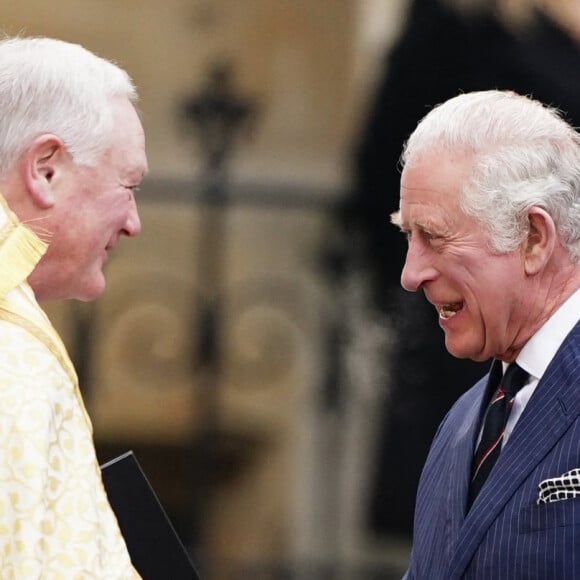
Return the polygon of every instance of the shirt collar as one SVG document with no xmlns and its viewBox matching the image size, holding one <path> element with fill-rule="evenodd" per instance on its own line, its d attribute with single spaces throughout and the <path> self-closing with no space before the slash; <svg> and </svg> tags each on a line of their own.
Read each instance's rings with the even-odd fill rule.
<svg viewBox="0 0 580 580">
<path fill-rule="evenodd" d="M 577 289 L 554 313 L 526 343 L 517 358 L 517 363 L 532 376 L 539 380 L 543 375 L 546 369 L 563 342 L 580 318 L 580 289 Z"/>
</svg>

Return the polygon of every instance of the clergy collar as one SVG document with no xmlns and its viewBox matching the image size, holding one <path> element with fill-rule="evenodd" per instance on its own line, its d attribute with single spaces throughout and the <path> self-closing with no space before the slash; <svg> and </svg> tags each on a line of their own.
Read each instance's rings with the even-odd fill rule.
<svg viewBox="0 0 580 580">
<path fill-rule="evenodd" d="M 0 194 L 0 298 L 24 282 L 34 269 L 46 251 L 48 247 L 32 230 L 20 222 L 8 205 L 4 197 Z"/>
</svg>

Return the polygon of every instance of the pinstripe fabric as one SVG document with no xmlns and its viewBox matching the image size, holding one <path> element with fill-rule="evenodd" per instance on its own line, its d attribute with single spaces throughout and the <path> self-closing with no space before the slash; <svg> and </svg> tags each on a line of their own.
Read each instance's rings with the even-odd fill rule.
<svg viewBox="0 0 580 580">
<path fill-rule="evenodd" d="M 481 408 L 486 376 L 457 402 L 442 423 L 435 438 L 421 478 L 417 497 L 413 551 L 406 579 L 431 580 L 475 579 L 480 580 L 580 580 L 580 498 L 536 506 L 539 481 L 560 475 L 580 465 L 580 322 L 571 332 L 548 367 L 491 473 L 466 517 L 465 512 L 470 464 L 476 438 L 477 421 Z"/>
</svg>

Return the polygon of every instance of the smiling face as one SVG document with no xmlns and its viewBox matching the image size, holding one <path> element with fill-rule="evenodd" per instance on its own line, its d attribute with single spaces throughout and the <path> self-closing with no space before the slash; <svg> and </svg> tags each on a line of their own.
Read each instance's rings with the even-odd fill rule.
<svg viewBox="0 0 580 580">
<path fill-rule="evenodd" d="M 111 147 L 99 157 L 94 167 L 78 166 L 67 155 L 61 153 L 62 161 L 49 176 L 54 201 L 41 225 L 50 232 L 50 243 L 48 251 L 30 277 L 29 281 L 39 300 L 75 298 L 85 301 L 94 299 L 102 293 L 105 287 L 103 268 L 109 253 L 123 236 L 133 237 L 139 234 L 141 226 L 133 192 L 141 181 L 147 169 L 143 128 L 134 107 L 125 99 L 114 102 L 114 117 L 115 125 Z"/>
<path fill-rule="evenodd" d="M 506 254 L 498 254 L 489 248 L 487 233 L 479 221 L 460 210 L 459 199 L 462 185 L 470 171 L 472 160 L 466 156 L 454 156 L 445 153 L 428 155 L 404 167 L 401 182 L 400 210 L 392 219 L 408 235 L 409 245 L 401 282 L 405 290 L 414 291 L 422 289 L 439 314 L 440 325 L 444 331 L 447 350 L 456 357 L 484 360 L 493 356 L 507 360 L 513 358 L 530 335 L 528 320 L 531 305 L 528 301 L 529 291 L 522 249 Z"/>
</svg>

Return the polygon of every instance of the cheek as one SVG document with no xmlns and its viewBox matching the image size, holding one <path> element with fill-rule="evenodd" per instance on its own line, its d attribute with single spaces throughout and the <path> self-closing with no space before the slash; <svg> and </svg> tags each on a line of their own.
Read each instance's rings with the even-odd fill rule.
<svg viewBox="0 0 580 580">
<path fill-rule="evenodd" d="M 105 235 L 117 227 L 126 218 L 130 204 L 125 195 L 117 195 L 104 197 L 85 209 L 83 220 L 85 230 L 91 233 L 92 236 Z"/>
<path fill-rule="evenodd" d="M 132 208 L 135 206 L 135 202 L 130 192 L 126 194 L 124 193 L 116 195 L 107 203 L 101 204 L 99 208 L 95 208 L 95 212 L 99 220 L 103 225 L 113 227 L 119 226 L 119 224 L 122 224 L 127 220 Z"/>
<path fill-rule="evenodd" d="M 502 260 L 499 264 L 495 261 L 487 264 L 483 262 L 480 266 L 480 272 L 478 277 L 474 282 L 474 298 L 475 306 L 479 311 L 485 325 L 490 328 L 497 328 L 506 324 L 510 318 L 513 311 L 521 301 L 522 297 L 521 280 L 517 264 Z"/>
</svg>

